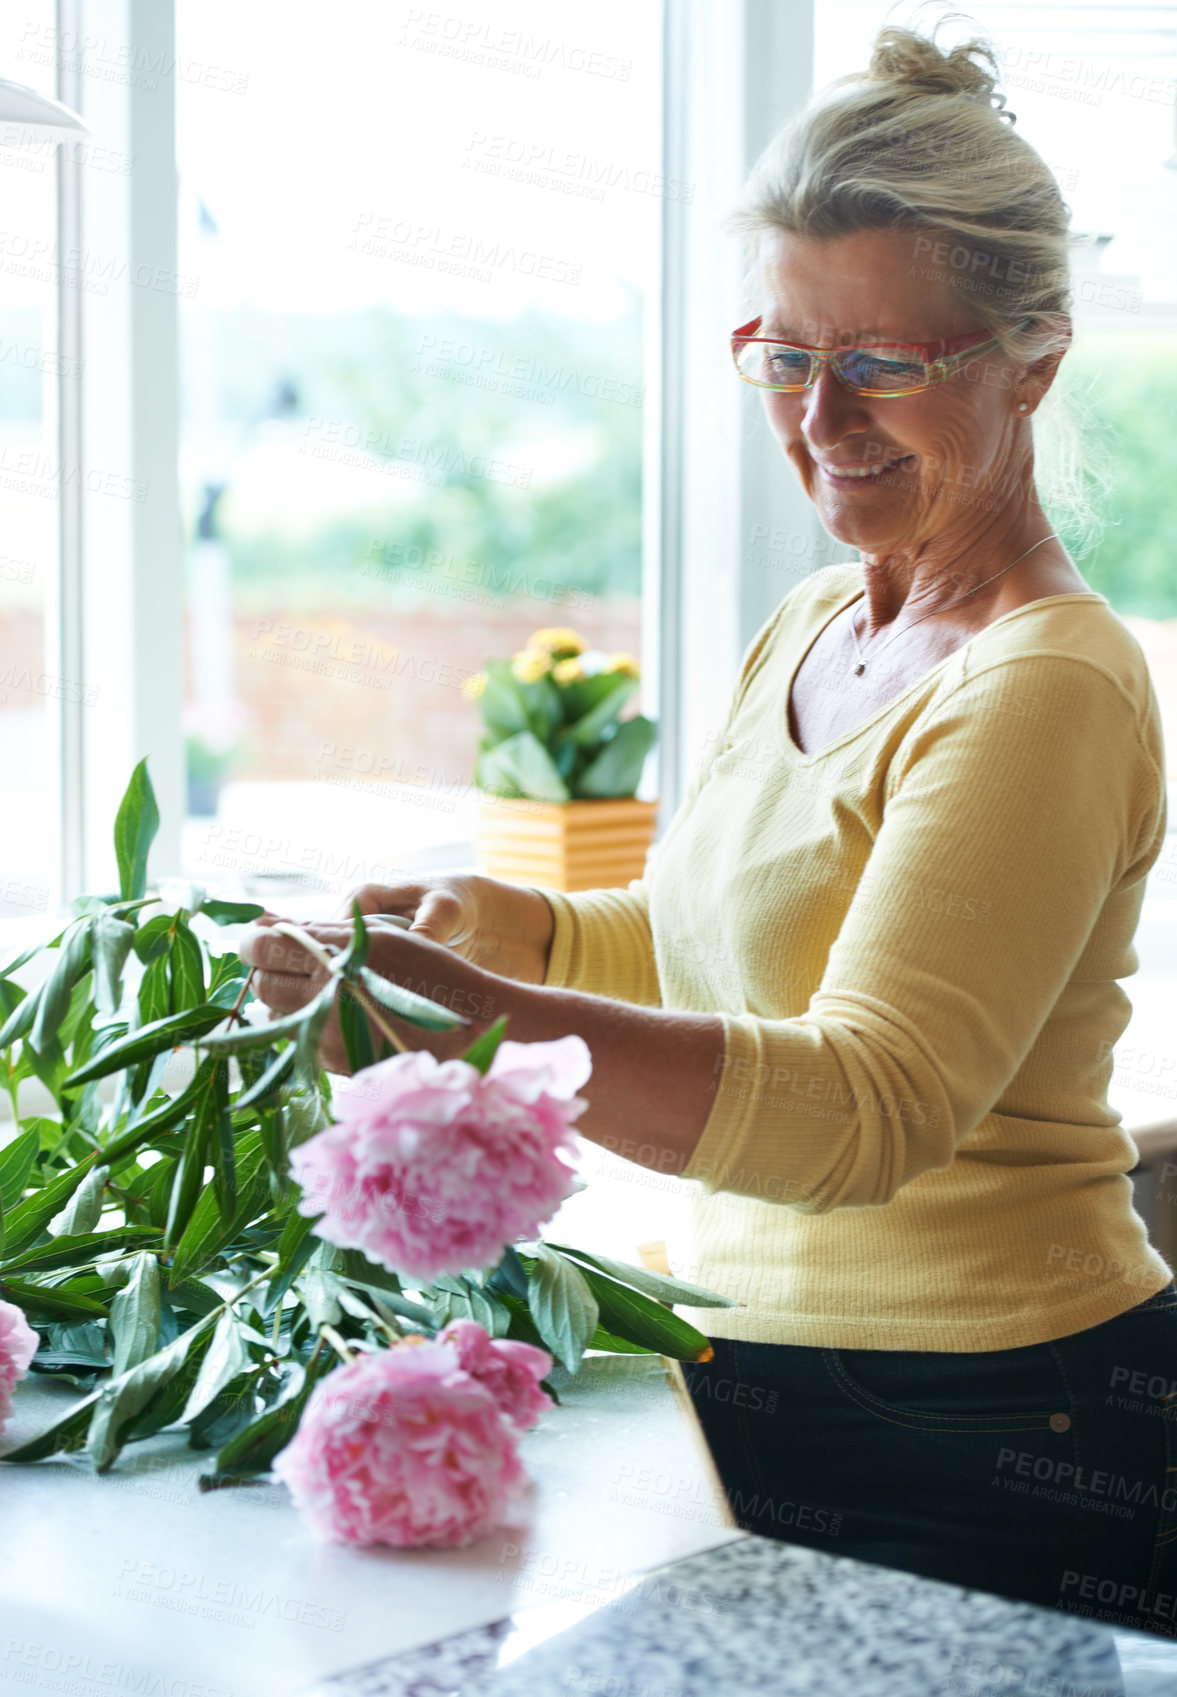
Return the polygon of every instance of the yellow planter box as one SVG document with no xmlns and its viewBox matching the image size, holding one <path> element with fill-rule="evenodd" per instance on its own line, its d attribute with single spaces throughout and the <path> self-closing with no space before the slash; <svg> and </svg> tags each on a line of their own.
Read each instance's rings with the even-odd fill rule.
<svg viewBox="0 0 1177 1697">
<path fill-rule="evenodd" d="M 631 798 L 550 803 L 483 796 L 480 801 L 476 849 L 480 868 L 488 875 L 504 882 L 538 886 L 566 892 L 598 888 L 625 887 L 632 879 L 642 877 L 656 826 L 658 803 Z"/>
</svg>

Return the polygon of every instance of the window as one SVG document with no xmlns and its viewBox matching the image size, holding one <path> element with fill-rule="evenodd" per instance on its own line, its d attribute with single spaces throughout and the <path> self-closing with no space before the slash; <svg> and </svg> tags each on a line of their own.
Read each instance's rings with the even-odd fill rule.
<svg viewBox="0 0 1177 1697">
<path fill-rule="evenodd" d="M 594 649 L 642 652 L 643 420 L 665 182 L 660 165 L 661 8 L 652 0 L 560 9 L 527 0 L 442 12 L 357 0 L 326 18 L 315 5 L 177 0 L 177 58 L 220 74 L 178 81 L 180 240 L 182 385 L 181 477 L 186 538 L 185 713 L 188 782 L 187 871 L 253 893 L 341 894 L 363 880 L 471 862 L 476 795 L 469 786 L 481 721 L 460 684 L 489 658 L 513 654 L 537 626 L 572 625 Z"/>
<path fill-rule="evenodd" d="M 58 796 L 53 776 L 58 764 L 59 721 L 66 699 L 81 687 L 79 678 L 62 676 L 56 625 L 60 472 L 76 481 L 79 467 L 58 467 L 58 383 L 76 383 L 77 373 L 59 350 L 56 149 L 52 141 L 0 147 L 0 423 L 0 816 L 5 820 L 0 849 L 0 923 L 19 936 L 21 919 L 43 926 L 40 916 L 58 902 Z M 55 66 L 30 53 L 27 46 L 54 17 L 49 0 L 36 0 L 0 27 L 4 63 L 14 75 L 49 96 L 55 93 Z"/>
</svg>

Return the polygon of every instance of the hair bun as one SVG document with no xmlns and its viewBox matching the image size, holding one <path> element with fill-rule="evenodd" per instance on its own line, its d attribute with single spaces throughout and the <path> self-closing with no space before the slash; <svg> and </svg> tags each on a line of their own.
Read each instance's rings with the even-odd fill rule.
<svg viewBox="0 0 1177 1697">
<path fill-rule="evenodd" d="M 885 26 L 876 36 L 867 75 L 870 80 L 901 85 L 919 93 L 931 94 L 964 95 L 986 104 L 1004 108 L 1006 98 L 998 92 L 998 66 L 993 48 L 982 39 L 971 39 L 943 53 L 931 39 L 901 26 Z"/>
</svg>

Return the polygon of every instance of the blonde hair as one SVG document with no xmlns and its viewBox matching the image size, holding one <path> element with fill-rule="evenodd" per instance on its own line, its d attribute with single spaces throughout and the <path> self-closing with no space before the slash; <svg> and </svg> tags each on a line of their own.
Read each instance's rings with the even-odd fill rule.
<svg viewBox="0 0 1177 1697">
<path fill-rule="evenodd" d="M 944 281 L 966 290 L 976 319 L 1014 362 L 1028 362 L 1065 347 L 1072 300 L 1070 210 L 1048 165 L 1017 130 L 999 88 L 996 51 L 980 33 L 947 51 L 913 29 L 889 24 L 877 33 L 867 70 L 836 79 L 778 131 L 755 163 L 725 227 L 751 238 L 750 266 L 744 282 L 752 312 L 759 282 L 758 239 L 762 232 L 776 230 L 818 240 L 878 229 L 910 230 L 925 238 L 912 255 L 939 256 Z M 1037 412 L 1045 433 L 1036 468 L 1044 501 L 1068 519 L 1069 543 L 1082 553 L 1090 546 L 1101 523 L 1092 484 L 1107 487 L 1108 474 L 1088 436 L 1083 398 L 1060 387 L 1061 369 Z M 961 17 L 950 12 L 935 27 Z"/>
</svg>

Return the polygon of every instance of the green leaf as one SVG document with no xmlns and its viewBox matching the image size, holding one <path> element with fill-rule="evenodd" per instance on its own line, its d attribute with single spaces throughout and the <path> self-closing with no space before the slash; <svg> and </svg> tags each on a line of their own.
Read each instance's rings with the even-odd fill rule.
<svg viewBox="0 0 1177 1697">
<path fill-rule="evenodd" d="M 364 915 L 358 900 L 353 900 L 351 914 L 353 926 L 352 938 L 339 968 L 358 969 L 366 964 L 370 946 L 370 936 L 364 921 Z"/>
<path fill-rule="evenodd" d="M 208 1320 L 202 1320 L 162 1349 L 106 1383 L 99 1392 L 88 1431 L 86 1447 L 98 1472 L 106 1472 L 118 1456 L 124 1442 L 123 1431 L 180 1369 L 193 1342 L 209 1325 Z"/>
<path fill-rule="evenodd" d="M 177 915 L 174 922 L 171 951 L 169 955 L 173 1012 L 205 1004 L 204 961 L 199 941 L 182 916 Z"/>
<path fill-rule="evenodd" d="M 148 853 L 159 827 L 159 811 L 147 768 L 147 762 L 144 758 L 136 765 L 116 816 L 114 839 L 120 882 L 120 893 L 123 899 L 135 899 L 143 896 L 146 890 Z"/>
<path fill-rule="evenodd" d="M 201 1038 L 226 1018 L 224 1007 L 203 1004 L 140 1027 L 106 1049 L 66 1079 L 66 1087 L 71 1088 L 129 1067 L 184 1043 Z"/>
<path fill-rule="evenodd" d="M 607 693 L 579 717 L 570 722 L 560 734 L 580 747 L 590 747 L 600 740 L 604 732 L 639 687 L 639 680 L 626 673 L 607 674 L 616 680 Z"/>
<path fill-rule="evenodd" d="M 319 1071 L 319 1044 L 322 1032 L 336 999 L 339 983 L 338 976 L 333 976 L 309 1007 L 309 1013 L 295 1041 L 295 1075 L 308 1089 L 317 1086 Z"/>
<path fill-rule="evenodd" d="M 220 1108 L 216 1073 L 222 1062 L 210 1069 L 197 1100 L 183 1150 L 177 1162 L 169 1202 L 164 1242 L 165 1252 L 171 1252 L 179 1242 L 188 1226 L 201 1196 L 209 1147 Z M 216 1208 L 210 1192 L 210 1206 Z"/>
<path fill-rule="evenodd" d="M 135 928 L 131 923 L 117 918 L 105 909 L 94 918 L 91 930 L 91 953 L 93 962 L 95 1003 L 100 1014 L 107 1015 L 117 1013 L 122 1001 L 122 975 L 135 935 Z"/>
<path fill-rule="evenodd" d="M 251 1107 L 276 1094 L 280 1088 L 291 1076 L 295 1061 L 294 1047 L 288 1046 L 268 1064 L 254 1083 L 237 1097 L 235 1105 L 238 1109 Z"/>
<path fill-rule="evenodd" d="M 646 758 L 656 738 L 656 728 L 648 718 L 638 715 L 620 723 L 615 733 L 581 774 L 574 791 L 577 798 L 592 799 L 611 799 L 631 797 L 635 794 Z"/>
<path fill-rule="evenodd" d="M 441 1325 L 452 1319 L 470 1318 L 479 1323 L 492 1337 L 505 1337 L 511 1322 L 511 1311 L 489 1292 L 481 1290 L 467 1279 L 454 1281 L 456 1288 L 447 1288 L 445 1294 L 446 1315 Z M 438 1280 L 434 1283 L 440 1285 L 442 1281 Z"/>
<path fill-rule="evenodd" d="M 264 1109 L 260 1112 L 258 1129 L 265 1160 L 271 1176 L 271 1195 L 282 1195 L 288 1170 L 288 1163 L 284 1135 L 284 1111 L 280 1105 L 270 1109 Z"/>
<path fill-rule="evenodd" d="M 18 1135 L 0 1151 L 0 1205 L 7 1209 L 15 1207 L 22 1195 L 40 1145 L 37 1127 L 30 1127 Z"/>
<path fill-rule="evenodd" d="M 291 1087 L 284 1097 L 283 1109 L 286 1122 L 288 1147 L 293 1149 L 332 1123 L 325 1098 L 316 1079 L 309 1085 L 298 1084 Z"/>
<path fill-rule="evenodd" d="M 314 1219 L 292 1210 L 287 1218 L 277 1249 L 278 1260 L 274 1277 L 267 1286 L 269 1305 L 276 1308 L 320 1241 L 311 1235 Z"/>
<path fill-rule="evenodd" d="M 167 949 L 149 961 L 142 976 L 137 996 L 138 1018 L 136 1025 L 139 1030 L 168 1017 L 178 1011 L 173 1004 L 173 994 Z"/>
<path fill-rule="evenodd" d="M 659 1354 L 682 1360 L 708 1359 L 713 1347 L 707 1337 L 662 1304 L 592 1269 L 583 1268 L 583 1276 L 597 1302 L 600 1324 L 604 1329 L 629 1343 Z"/>
<path fill-rule="evenodd" d="M 598 1303 L 583 1271 L 540 1243 L 535 1266 L 529 1282 L 528 1307 L 537 1329 L 547 1346 L 570 1372 L 575 1372 L 598 1322 Z"/>
<path fill-rule="evenodd" d="M 43 1286 L 5 1277 L 0 1282 L 0 1298 L 16 1303 L 31 1318 L 43 1318 L 48 1320 L 105 1317 L 108 1310 L 103 1304 L 90 1296 L 74 1292 L 67 1286 Z"/>
<path fill-rule="evenodd" d="M 56 1037 L 68 1010 L 73 987 L 90 968 L 90 932 L 94 920 L 84 919 L 69 928 L 57 952 L 57 959 L 41 990 L 35 1019 L 29 1034 L 29 1042 L 36 1051 L 43 1054 Z"/>
<path fill-rule="evenodd" d="M 30 1030 L 36 1017 L 44 983 L 28 994 L 22 994 L 22 998 L 7 1016 L 0 1030 L 0 1050 L 8 1049 L 17 1040 L 25 1037 Z"/>
<path fill-rule="evenodd" d="M 496 740 L 502 740 L 529 728 L 529 720 L 522 685 L 512 672 L 510 661 L 499 660 L 488 662 L 484 669 L 486 686 L 478 701 L 483 721 Z"/>
<path fill-rule="evenodd" d="M 84 1397 L 65 1415 L 38 1437 L 0 1456 L 0 1461 L 15 1463 L 31 1463 L 62 1453 L 72 1453 L 84 1448 L 94 1408 L 102 1392 L 100 1388 Z"/>
<path fill-rule="evenodd" d="M 210 1137 L 210 1150 L 214 1172 L 214 1189 L 219 1211 L 226 1220 L 232 1216 L 237 1203 L 237 1178 L 233 1128 L 229 1099 L 228 1064 L 223 1062 L 216 1072 L 216 1109 L 212 1122 Z"/>
<path fill-rule="evenodd" d="M 180 1368 L 150 1399 L 138 1415 L 132 1418 L 122 1429 L 121 1440 L 125 1444 L 142 1440 L 178 1422 L 211 1341 L 212 1332 L 207 1327 L 193 1342 Z M 220 1304 L 214 1293 L 209 1293 L 213 1306 L 219 1309 Z"/>
<path fill-rule="evenodd" d="M 133 945 L 136 955 L 145 967 L 163 957 L 169 950 L 172 938 L 173 914 L 161 912 L 145 922 L 133 934 Z"/>
<path fill-rule="evenodd" d="M 194 1077 L 185 1089 L 153 1111 L 136 1120 L 132 1119 L 121 1134 L 110 1141 L 103 1150 L 103 1158 L 113 1169 L 130 1155 L 182 1121 L 201 1095 L 218 1062 L 210 1058 L 202 1062 Z"/>
<path fill-rule="evenodd" d="M 220 1251 L 223 1246 L 234 1240 L 264 1206 L 270 1190 L 259 1132 L 254 1131 L 241 1135 L 237 1152 L 239 1181 L 236 1207 L 230 1215 L 219 1204 L 215 1186 L 206 1187 L 195 1202 L 176 1247 L 169 1279 L 170 1285 L 176 1285 L 200 1272 Z"/>
<path fill-rule="evenodd" d="M 322 1357 L 310 1364 L 303 1375 L 294 1374 L 278 1400 L 260 1416 L 224 1446 L 218 1454 L 214 1474 L 202 1478 L 202 1489 L 208 1488 L 207 1484 L 228 1476 L 236 1477 L 268 1471 L 272 1460 L 292 1439 L 316 1383 L 331 1370 L 332 1362 Z"/>
<path fill-rule="evenodd" d="M 310 1320 L 312 1328 L 316 1330 L 323 1324 L 336 1325 L 341 1317 L 341 1310 L 334 1275 L 322 1268 L 313 1266 L 305 1268 L 296 1282 L 295 1287 Z"/>
<path fill-rule="evenodd" d="M 58 1236 L 47 1243 L 30 1248 L 5 1260 L 3 1267 L 4 1274 L 29 1271 L 40 1273 L 64 1266 L 90 1265 L 98 1258 L 133 1245 L 139 1246 L 159 1239 L 159 1231 L 149 1226 L 123 1225 L 104 1232 L 89 1232 Z"/>
<path fill-rule="evenodd" d="M 316 1007 L 328 990 L 333 998 L 335 985 L 333 980 L 316 1000 L 292 1013 L 259 1025 L 245 1024 L 206 1039 L 201 1045 L 206 1051 L 228 1054 L 255 1047 L 267 1046 L 277 1039 L 299 1036 Z"/>
<path fill-rule="evenodd" d="M 570 793 L 546 748 L 530 729 L 521 732 L 483 753 L 479 759 L 479 784 L 489 793 L 509 796 L 523 796 L 540 801 L 565 802 L 570 799 Z"/>
<path fill-rule="evenodd" d="M 35 957 L 45 945 L 41 943 L 37 943 L 16 955 L 0 969 L 0 980 L 5 980 Z"/>
<path fill-rule="evenodd" d="M 507 1015 L 502 1015 L 471 1045 L 462 1058 L 468 1063 L 474 1066 L 484 1076 L 488 1073 L 495 1054 L 505 1034 L 507 1023 Z"/>
<path fill-rule="evenodd" d="M 266 910 L 261 904 L 232 902 L 206 897 L 197 911 L 220 926 L 248 923 L 262 915 Z"/>
<path fill-rule="evenodd" d="M 373 1065 L 376 1060 L 376 1051 L 366 1012 L 356 995 L 350 980 L 345 979 L 338 1001 L 339 1023 L 349 1067 L 353 1074 Z"/>
<path fill-rule="evenodd" d="M 208 1001 L 231 1007 L 237 1000 L 247 982 L 252 969 L 232 953 L 216 956 L 209 953 L 211 971 Z M 242 1005 L 246 1005 L 253 999 L 252 994 L 247 992 Z"/>
<path fill-rule="evenodd" d="M 685 1304 L 697 1307 L 713 1307 L 718 1308 L 740 1306 L 738 1301 L 660 1273 L 596 1254 L 589 1254 L 577 1248 L 556 1244 L 546 1240 L 551 1248 L 589 1265 L 659 1301 Z"/>
<path fill-rule="evenodd" d="M 60 1212 L 48 1220 L 46 1229 L 54 1236 L 64 1236 L 93 1233 L 101 1217 L 105 1194 L 105 1186 L 110 1174 L 110 1168 L 104 1164 L 94 1166 L 85 1176 L 82 1182 L 72 1194 Z"/>
<path fill-rule="evenodd" d="M 145 1360 L 156 1351 L 161 1327 L 161 1290 L 158 1264 L 153 1254 L 141 1253 L 134 1258 L 131 1275 L 126 1285 L 113 1299 L 110 1309 L 109 1331 L 113 1340 L 113 1374 L 117 1377 Z"/>
<path fill-rule="evenodd" d="M 230 1383 L 241 1372 L 252 1365 L 240 1322 L 231 1309 L 227 1309 L 218 1321 L 200 1370 L 181 1414 L 177 1417 L 183 1425 L 194 1420 Z"/>
<path fill-rule="evenodd" d="M 41 1190 L 27 1197 L 6 1215 L 6 1254 L 13 1256 L 36 1240 L 45 1229 L 49 1221 L 59 1213 L 96 1164 L 98 1157 L 95 1152 L 73 1167 L 69 1168 L 54 1178 Z"/>
<path fill-rule="evenodd" d="M 359 976 L 364 988 L 382 1005 L 410 1024 L 429 1030 L 452 1030 L 459 1026 L 470 1024 L 470 1020 L 443 1006 L 391 982 L 367 967 L 362 967 Z"/>
</svg>

